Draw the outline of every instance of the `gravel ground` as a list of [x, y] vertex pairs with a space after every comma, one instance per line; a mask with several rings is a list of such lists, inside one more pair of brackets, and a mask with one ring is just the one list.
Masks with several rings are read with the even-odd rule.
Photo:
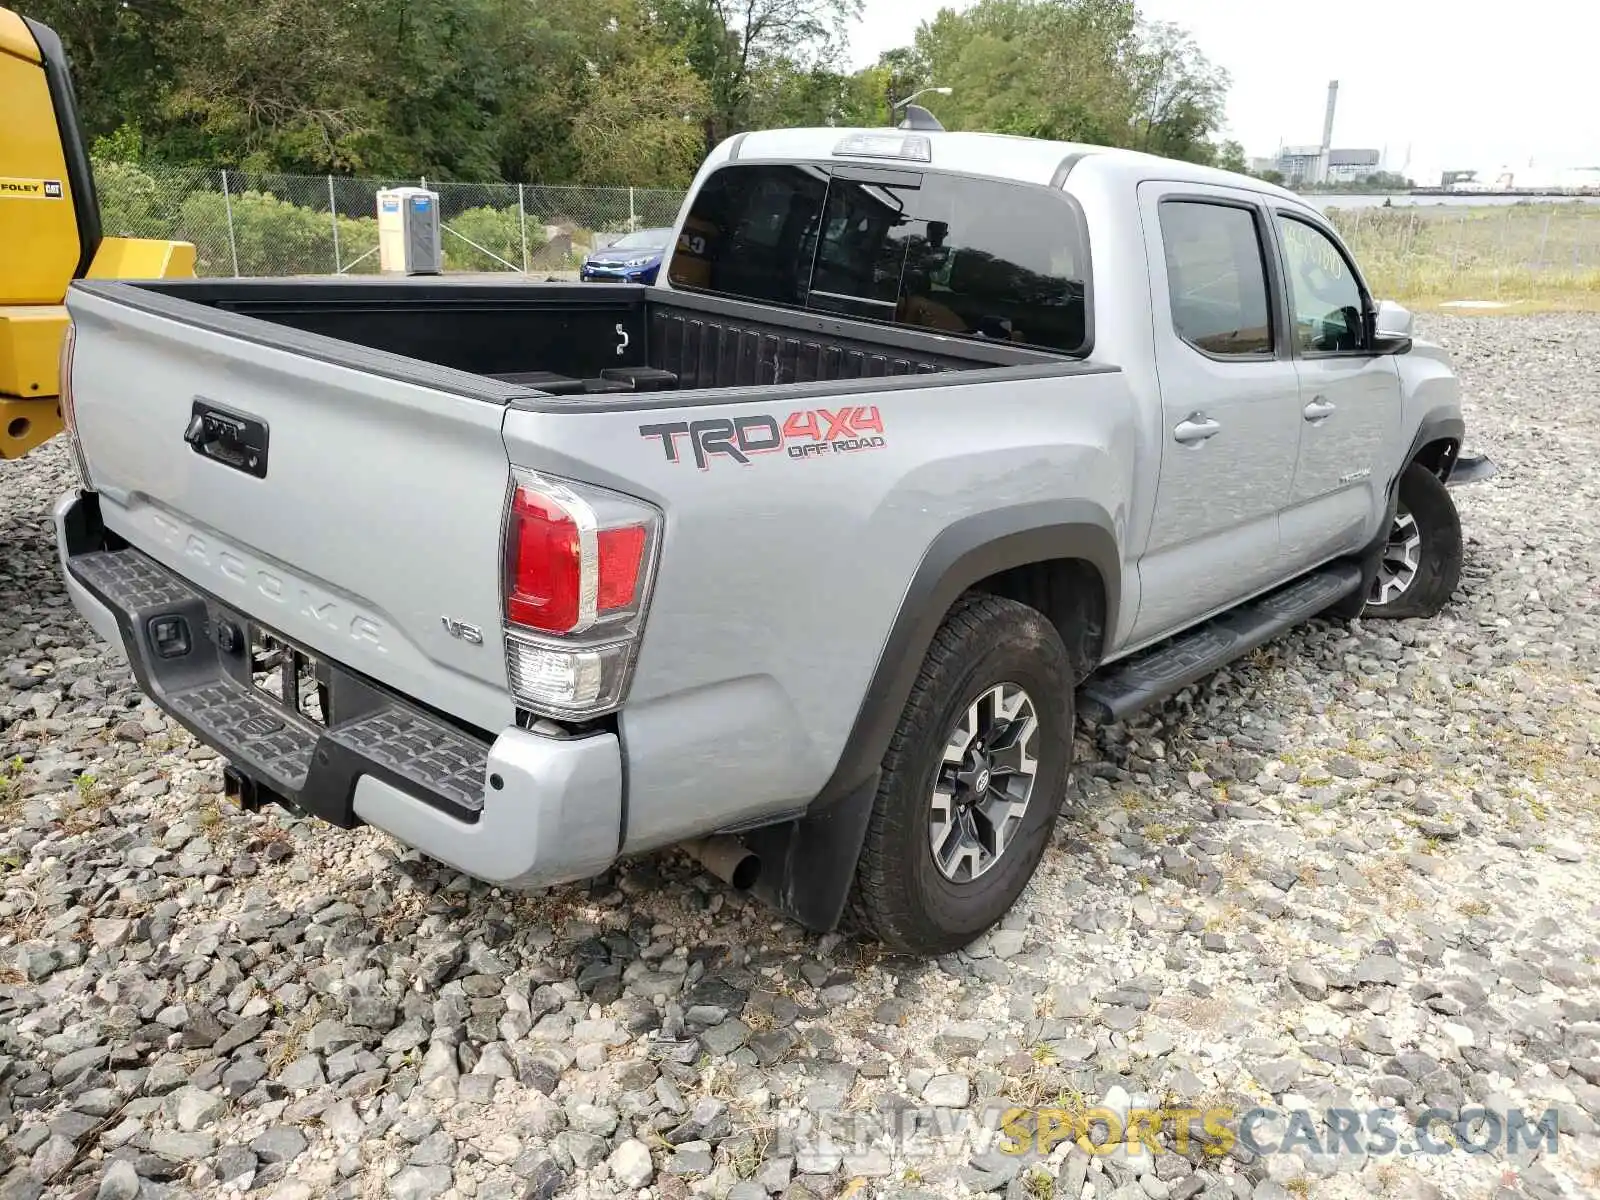
[[[926, 964], [837, 937], [811, 938], [727, 890], [678, 854], [627, 863], [593, 885], [502, 896], [406, 852], [373, 832], [235, 812], [221, 801], [218, 764], [133, 690], [125, 670], [73, 615], [56, 581], [48, 502], [67, 482], [59, 444], [0, 468], [0, 1197], [1010, 1196], [1185, 1200], [1189, 1197], [1600, 1195], [1600, 322], [1589, 316], [1433, 320], [1467, 380], [1473, 440], [1501, 463], [1501, 475], [1460, 493], [1470, 558], [1454, 605], [1441, 618], [1398, 625], [1318, 624], [1274, 644], [1137, 723], [1082, 732], [1072, 800], [1026, 900], [971, 952]], [[1004, 1153], [974, 1133], [997, 1103], [1301, 1110], [1321, 1146], [1329, 1108], [1390, 1107], [1403, 1146], [1424, 1109], [1556, 1110], [1555, 1150], [1405, 1155], [1368, 1152], [1366, 1137], [1314, 1153], [1308, 1145], [1255, 1156], [1242, 1143], [1166, 1136], [1162, 1154], [1090, 1155], [1064, 1141], [1045, 1157]], [[933, 1111], [947, 1136], [861, 1144], [792, 1134], [831, 1111], [888, 1129], [895, 1114]], [[1288, 1124], [1260, 1127], [1269, 1151]]]

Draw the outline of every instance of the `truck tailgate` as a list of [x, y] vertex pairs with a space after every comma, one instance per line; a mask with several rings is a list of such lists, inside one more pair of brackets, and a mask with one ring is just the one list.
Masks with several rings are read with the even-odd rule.
[[[501, 624], [501, 525], [508, 483], [500, 404], [274, 347], [269, 342], [232, 336], [118, 301], [114, 291], [101, 288], [68, 297], [76, 332], [72, 380], [77, 429], [106, 527], [204, 590], [298, 645], [479, 728], [498, 729], [511, 721]], [[238, 441], [211, 440], [207, 453], [186, 441], [186, 430], [202, 443], [233, 416], [253, 423]], [[209, 427], [194, 427], [206, 413], [220, 414]]]

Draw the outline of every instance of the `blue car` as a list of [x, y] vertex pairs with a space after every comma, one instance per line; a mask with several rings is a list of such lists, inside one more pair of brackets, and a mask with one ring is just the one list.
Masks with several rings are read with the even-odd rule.
[[582, 263], [579, 276], [583, 282], [612, 282], [619, 281], [648, 284], [655, 282], [667, 247], [671, 244], [673, 231], [670, 227], [637, 230], [607, 247], [594, 251]]

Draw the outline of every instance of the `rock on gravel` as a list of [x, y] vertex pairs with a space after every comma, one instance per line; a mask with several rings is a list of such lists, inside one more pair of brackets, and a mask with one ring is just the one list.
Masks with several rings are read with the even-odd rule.
[[641, 1141], [631, 1138], [622, 1143], [611, 1156], [609, 1164], [613, 1177], [625, 1187], [638, 1188], [647, 1185], [654, 1176], [654, 1169], [648, 1147]]
[[[0, 471], [0, 1195], [178, 1200], [194, 1196], [599, 1200], [647, 1188], [656, 1199], [836, 1196], [860, 1176], [859, 1196], [1045, 1195], [1156, 1200], [1262, 1196], [1591, 1195], [1600, 1167], [1600, 863], [1600, 442], [1592, 412], [1600, 387], [1600, 317], [1424, 319], [1462, 367], [1472, 444], [1496, 457], [1499, 477], [1457, 492], [1468, 554], [1459, 594], [1434, 621], [1319, 623], [1294, 632], [1128, 724], [1078, 729], [1076, 766], [1056, 834], [1021, 905], [967, 951], [919, 964], [841, 936], [806, 935], [674, 854], [631, 860], [585, 884], [514, 896], [470, 881], [368, 830], [340, 831], [278, 811], [246, 815], [221, 802], [217, 759], [140, 697], [125, 666], [71, 613], [57, 577], [48, 506], [71, 482], [59, 441]], [[1011, 1105], [1075, 1097], [1125, 1113], [1151, 1103], [1252, 1106], [1292, 1110], [1391, 1105], [1401, 1134], [1425, 1107], [1559, 1114], [1558, 1151], [1401, 1156], [1291, 1147], [1264, 1160], [1162, 1137], [1163, 1154], [1006, 1156], [959, 1135], [827, 1145], [804, 1133], [831, 1113], [879, 1130], [909, 1107], [971, 1124]]]
[[102, 1176], [95, 1194], [96, 1200], [137, 1200], [141, 1186], [139, 1178], [131, 1162], [125, 1159], [118, 1159], [111, 1162]]
[[922, 1091], [922, 1099], [929, 1105], [944, 1108], [965, 1108], [971, 1099], [971, 1083], [967, 1076], [959, 1074], [935, 1075]]

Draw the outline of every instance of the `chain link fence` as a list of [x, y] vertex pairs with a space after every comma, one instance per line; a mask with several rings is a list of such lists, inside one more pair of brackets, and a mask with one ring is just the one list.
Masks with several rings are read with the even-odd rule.
[[577, 187], [292, 175], [100, 162], [94, 168], [105, 234], [190, 241], [196, 245], [197, 273], [203, 276], [279, 276], [377, 273], [378, 269], [377, 192], [395, 186], [425, 186], [438, 193], [444, 270], [462, 272], [503, 271], [562, 276], [575, 271], [585, 255], [635, 230], [674, 226], [685, 192], [675, 189]]
[[1430, 204], [1340, 208], [1330, 203], [1326, 214], [1350, 245], [1379, 295], [1407, 301], [1488, 300], [1552, 302], [1591, 301], [1600, 294], [1600, 204], [1581, 202], [1520, 202], [1500, 205], [1458, 205]]
[[[515, 272], [567, 278], [587, 254], [634, 230], [673, 226], [686, 193], [677, 189], [525, 185], [275, 174], [101, 162], [94, 166], [106, 234], [181, 239], [197, 245], [197, 273], [206, 276], [273, 276], [377, 273], [377, 194], [383, 187], [425, 185], [439, 194], [444, 270], [459, 272]], [[1331, 198], [1326, 212], [1351, 245], [1379, 294], [1413, 303], [1473, 298], [1569, 302], [1600, 295], [1600, 203], [1535, 203], [1471, 206], [1432, 204], [1342, 208]]]

